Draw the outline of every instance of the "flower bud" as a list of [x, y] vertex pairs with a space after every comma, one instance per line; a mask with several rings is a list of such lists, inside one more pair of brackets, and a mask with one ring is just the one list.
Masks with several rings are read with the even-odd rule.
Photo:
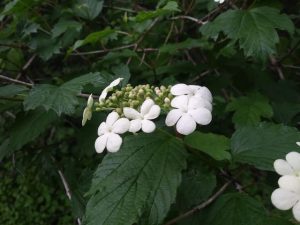
[[170, 99], [166, 97], [164, 100], [165, 103], [170, 103]]

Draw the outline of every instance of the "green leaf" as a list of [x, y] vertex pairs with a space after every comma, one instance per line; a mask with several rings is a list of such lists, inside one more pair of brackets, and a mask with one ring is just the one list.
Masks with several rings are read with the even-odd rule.
[[292, 151], [298, 151], [298, 147], [295, 143], [300, 140], [300, 132], [295, 128], [290, 127], [282, 125], [278, 125], [269, 123], [262, 123], [254, 127], [243, 127], [237, 130], [233, 135], [231, 141], [232, 155], [234, 160], [238, 162], [250, 164], [260, 169], [273, 171], [273, 162], [277, 159], [284, 158], [286, 154]]
[[177, 12], [181, 11], [179, 10], [177, 2], [173, 1], [169, 1], [164, 7], [157, 9], [154, 11], [143, 11], [139, 12], [137, 16], [133, 19], [137, 22], [141, 22], [154, 18], [161, 16], [167, 15], [173, 12]]
[[189, 167], [188, 171], [184, 172], [181, 185], [178, 191], [177, 204], [181, 211], [185, 211], [198, 204], [206, 200], [212, 193], [217, 184], [216, 177], [215, 173], [207, 168], [206, 168], [201, 164], [195, 160], [194, 165], [191, 166], [189, 162]]
[[261, 120], [261, 117], [267, 118], [271, 118], [273, 115], [273, 111], [271, 106], [269, 103], [268, 99], [264, 96], [258, 93], [253, 93], [247, 96], [235, 99], [230, 103], [228, 105], [226, 109], [228, 111], [233, 111], [235, 112], [232, 119], [233, 123], [238, 127], [241, 126], [254, 125], [258, 124]]
[[102, 10], [104, 1], [102, 0], [78, 0], [78, 4], [75, 5], [74, 11], [76, 15], [81, 17], [85, 19], [92, 20], [96, 18], [99, 15]]
[[219, 135], [211, 133], [201, 133], [197, 131], [185, 137], [184, 142], [189, 146], [206, 154], [210, 156], [216, 160], [226, 160], [224, 159], [230, 160], [231, 158], [230, 152], [226, 151], [230, 149], [230, 140], [226, 137], [222, 135]]
[[77, 49], [78, 48], [88, 44], [93, 44], [97, 42], [99, 42], [103, 39], [106, 38], [115, 33], [115, 31], [109, 28], [107, 28], [101, 31], [95, 32], [94, 32], [88, 35], [85, 39], [76, 41], [72, 48], [68, 51], [68, 53]]
[[24, 106], [25, 110], [34, 109], [41, 106], [45, 108], [48, 112], [49, 108], [53, 110], [59, 115], [63, 114], [61, 113], [69, 114], [73, 113], [78, 102], [76, 95], [80, 93], [84, 85], [89, 84], [93, 84], [94, 86], [98, 85], [102, 85], [107, 82], [101, 77], [99, 73], [90, 73], [76, 78], [65, 83], [60, 86], [56, 86], [48, 84], [37, 85], [32, 89], [27, 97], [24, 102]]
[[60, 51], [60, 47], [61, 47], [58, 40], [49, 38], [49, 36], [43, 35], [38, 35], [30, 41], [29, 46], [31, 49], [35, 50], [40, 57], [45, 61], [49, 60], [54, 54], [58, 54]]
[[245, 194], [237, 193], [232, 194], [226, 194], [221, 196], [214, 204], [210, 210], [207, 216], [207, 222], [204, 224], [211, 225], [260, 225], [260, 222], [264, 219], [265, 215], [265, 210], [263, 206], [260, 202], [253, 198]]
[[131, 225], [138, 222], [142, 215], [147, 225], [160, 224], [168, 212], [170, 205], [174, 202], [176, 195], [176, 191], [181, 181], [181, 171], [186, 167], [186, 154], [183, 144], [176, 138], [164, 132], [157, 132], [150, 134], [140, 134], [137, 136], [126, 136], [123, 146], [118, 153], [107, 155], [98, 168], [95, 173], [89, 193], [91, 197], [87, 205], [86, 214], [86, 225]]
[[240, 48], [243, 49], [246, 56], [252, 56], [256, 58], [263, 59], [276, 52], [276, 45], [279, 41], [279, 37], [277, 33], [276, 29], [288, 31], [291, 35], [294, 31], [294, 25], [287, 15], [283, 14], [280, 14], [279, 10], [268, 7], [260, 7], [247, 10], [238, 9], [236, 10], [228, 10], [220, 15], [212, 22], [210, 22], [203, 26], [200, 30], [204, 35], [211, 37], [216, 38], [221, 31], [229, 37], [234, 42], [239, 42]]
[[30, 112], [26, 114], [18, 115], [17, 119], [14, 124], [10, 129], [9, 134], [9, 141], [8, 146], [9, 152], [8, 150], [7, 154], [20, 149], [26, 144], [34, 140], [50, 126], [57, 118], [57, 116], [52, 112], [46, 112], [42, 110], [35, 110], [37, 111]]
[[28, 90], [28, 88], [24, 86], [20, 85], [11, 84], [9, 85], [1, 86], [0, 89], [0, 96], [2, 97], [6, 97], [13, 96]]
[[55, 25], [51, 32], [52, 34], [52, 38], [55, 38], [59, 36], [64, 33], [70, 29], [74, 29], [78, 32], [80, 32], [82, 28], [82, 24], [76, 21], [72, 20], [66, 20], [62, 19]]

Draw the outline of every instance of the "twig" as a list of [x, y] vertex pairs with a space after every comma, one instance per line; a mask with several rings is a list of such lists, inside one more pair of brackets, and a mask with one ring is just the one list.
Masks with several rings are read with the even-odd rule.
[[[70, 187], [63, 173], [59, 167], [57, 163], [55, 158], [52, 155], [51, 158], [54, 164], [57, 168], [57, 171], [59, 175], [61, 181], [64, 187], [65, 191], [65, 192], [67, 196], [70, 201], [72, 200], [72, 196], [71, 192]], [[77, 221], [78, 225], [81, 225], [82, 224], [80, 218], [77, 218]]]
[[[145, 37], [155, 25], [158, 22], [159, 18], [155, 18], [157, 19], [154, 19], [148, 28], [140, 37], [135, 43], [134, 46], [135, 44], [134, 48], [134, 51], [136, 51], [139, 45], [144, 39]], [[129, 65], [132, 59], [132, 57], [130, 57], [127, 62], [126, 64]]]
[[22, 69], [18, 74], [16, 78], [18, 80], [21, 76], [24, 71], [28, 68], [36, 57], [36, 54], [34, 54], [34, 56], [33, 54], [31, 58], [30, 56], [30, 58], [22, 68]]
[[217, 192], [206, 201], [183, 214], [167, 222], [165, 225], [170, 225], [174, 224], [183, 219], [188, 217], [206, 207], [209, 205], [222, 194], [231, 183], [233, 181], [229, 181], [223, 185]]
[[[136, 46], [136, 44], [128, 44], [130, 45], [126, 45], [110, 49], [105, 49], [93, 51], [85, 52], [80, 52], [69, 54], [72, 56], [79, 56], [86, 55], [99, 54], [111, 52], [120, 50], [125, 49], [131, 48]], [[159, 49], [153, 48], [139, 48], [134, 51], [139, 52], [150, 52], [159, 51]]]
[[281, 57], [278, 61], [278, 63], [280, 63], [290, 56], [299, 46], [300, 45], [300, 41], [298, 41], [295, 45], [295, 46], [290, 49], [287, 54]]
[[21, 81], [14, 79], [11, 78], [3, 75], [0, 75], [0, 79], [12, 82], [13, 83], [19, 84], [29, 87], [33, 87], [33, 84]]
[[277, 72], [279, 76], [279, 77], [281, 80], [285, 80], [285, 78], [280, 65], [278, 61], [277, 61], [275, 57], [271, 56], [269, 57], [270, 59], [271, 64]]
[[[25, 82], [10, 78], [6, 76], [2, 75], [0, 75], [0, 79], [1, 79], [12, 82], [13, 83], [20, 84], [31, 88], [35, 85], [30, 83]], [[76, 95], [79, 97], [87, 98], [91, 95], [83, 93], [80, 93]], [[99, 96], [94, 96], [96, 95], [92, 96], [95, 98], [99, 98]], [[13, 100], [10, 98], [8, 99], [7, 97], [7, 100]], [[2, 96], [1, 98], [3, 99]]]
[[201, 25], [205, 24], [205, 22], [199, 19], [189, 16], [184, 15], [180, 15], [175, 17], [173, 17], [169, 19], [174, 20], [183, 19], [190, 20], [198, 24], [202, 24]]

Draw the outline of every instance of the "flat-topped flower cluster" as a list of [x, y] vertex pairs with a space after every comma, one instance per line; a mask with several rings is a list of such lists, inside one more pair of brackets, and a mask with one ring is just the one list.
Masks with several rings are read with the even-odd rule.
[[[100, 123], [98, 130], [98, 137], [95, 143], [95, 148], [98, 153], [102, 153], [106, 149], [110, 152], [117, 152], [120, 148], [122, 144], [122, 139], [120, 135], [127, 132], [136, 133], [141, 131], [145, 133], [150, 133], [156, 130], [156, 126], [154, 120], [158, 118], [163, 111], [167, 116], [164, 123], [168, 126], [175, 126], [178, 133], [184, 135], [188, 135], [195, 131], [197, 124], [202, 125], [206, 125], [210, 123], [212, 119], [212, 95], [208, 88], [196, 85], [176, 84], [177, 85], [167, 87], [163, 86], [159, 87], [155, 87], [148, 85], [139, 85], [133, 88], [130, 84], [118, 90], [113, 89], [121, 83], [122, 77], [115, 80], [103, 90], [99, 98], [99, 102], [94, 103], [92, 95], [89, 96], [86, 107], [83, 113], [82, 126], [92, 117], [93, 108], [97, 111], [110, 111], [105, 122]], [[107, 99], [110, 91], [112, 93]]]
[[[287, 210], [292, 209], [293, 214], [295, 219], [300, 222], [300, 153], [296, 152], [291, 152], [286, 155], [285, 161], [284, 159], [279, 159], [274, 162], [274, 167], [276, 172], [281, 176], [278, 181], [279, 187], [272, 193], [271, 200], [275, 207], [281, 210]], [[298, 141], [296, 145], [300, 145]]]

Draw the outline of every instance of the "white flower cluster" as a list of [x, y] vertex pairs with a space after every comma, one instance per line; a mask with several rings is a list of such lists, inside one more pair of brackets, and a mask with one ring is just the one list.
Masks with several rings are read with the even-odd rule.
[[196, 124], [202, 125], [206, 125], [210, 123], [212, 119], [212, 113], [211, 115], [212, 107], [212, 96], [210, 91], [205, 87], [195, 85], [177, 84], [171, 88], [171, 94], [176, 96], [171, 102], [171, 106], [174, 108], [168, 114], [165, 121], [167, 126], [174, 126], [176, 123], [176, 129], [179, 134], [187, 135], [195, 131], [196, 127]]
[[[124, 93], [117, 91], [118, 94], [112, 94], [114, 102], [118, 96], [127, 96], [131, 102], [131, 105], [124, 99], [120, 103], [121, 105], [112, 112], [108, 114], [106, 121], [101, 123], [98, 129], [98, 137], [95, 143], [96, 152], [101, 153], [106, 149], [110, 152], [117, 152], [120, 148], [122, 144], [122, 139], [120, 135], [126, 132], [136, 133], [141, 130], [146, 133], [152, 133], [156, 128], [156, 124], [152, 121], [160, 116], [162, 110], [168, 112], [165, 122], [167, 126], [172, 126], [176, 124], [176, 129], [179, 134], [187, 135], [195, 131], [197, 124], [206, 125], [210, 123], [212, 119], [212, 96], [210, 91], [205, 87], [194, 85], [178, 84], [174, 86], [166, 88], [162, 86], [161, 88], [155, 87], [149, 89], [149, 85], [141, 87], [146, 89], [146, 93], [142, 89], [134, 90], [129, 86], [124, 89]], [[105, 104], [105, 99], [109, 91], [110, 91], [121, 82], [122, 78], [118, 78], [102, 91], [98, 105]], [[83, 115], [82, 126], [86, 121], [91, 119], [93, 106], [93, 99], [91, 94], [88, 100], [87, 106], [84, 110]], [[126, 92], [128, 88], [129, 92], [138, 91], [137, 99], [132, 99], [133, 94]], [[152, 92], [153, 96], [149, 96]]]
[[300, 222], [300, 153], [296, 152], [291, 152], [286, 155], [286, 160], [279, 159], [274, 162], [274, 167], [276, 172], [282, 177], [278, 180], [279, 188], [274, 191], [271, 196], [271, 200], [273, 205], [277, 208], [281, 210], [287, 210], [292, 209], [295, 219]]

